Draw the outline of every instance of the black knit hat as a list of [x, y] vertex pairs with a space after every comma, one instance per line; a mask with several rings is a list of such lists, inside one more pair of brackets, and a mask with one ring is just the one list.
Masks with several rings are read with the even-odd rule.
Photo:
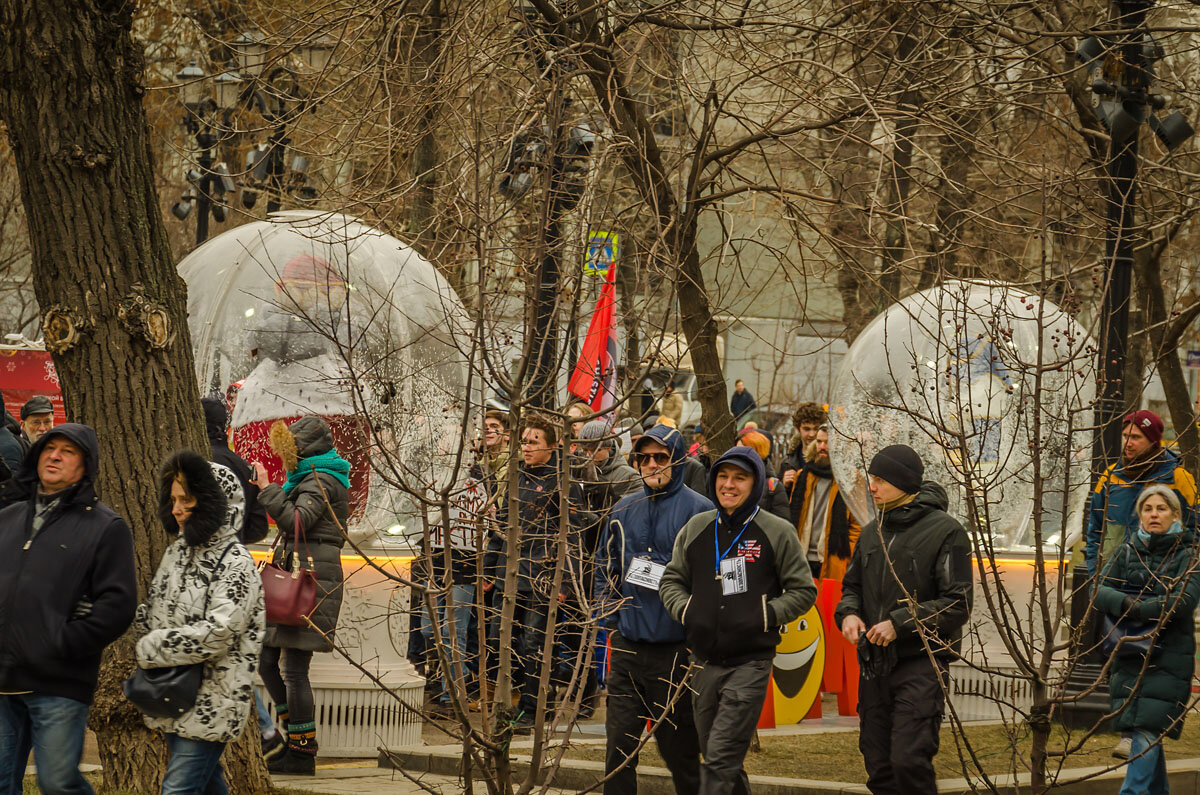
[[906, 445], [893, 445], [885, 448], [875, 455], [868, 469], [868, 474], [881, 478], [907, 494], [915, 494], [919, 492], [923, 477], [924, 466], [922, 461], [916, 452]]

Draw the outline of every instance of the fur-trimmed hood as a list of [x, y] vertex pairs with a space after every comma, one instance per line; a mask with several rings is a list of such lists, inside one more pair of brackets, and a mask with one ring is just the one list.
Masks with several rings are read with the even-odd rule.
[[223, 465], [212, 463], [196, 452], [189, 450], [180, 450], [170, 455], [160, 468], [159, 487], [159, 516], [166, 531], [173, 536], [178, 535], [179, 527], [171, 511], [171, 486], [176, 476], [181, 476], [189, 493], [196, 498], [196, 504], [184, 528], [184, 541], [191, 546], [200, 546], [208, 543], [215, 538], [237, 533], [242, 528], [245, 509], [245, 500], [242, 487], [234, 472]]

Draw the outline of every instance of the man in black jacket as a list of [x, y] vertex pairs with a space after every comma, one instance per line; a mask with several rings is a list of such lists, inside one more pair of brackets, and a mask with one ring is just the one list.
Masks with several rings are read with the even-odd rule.
[[963, 526], [944, 511], [948, 503], [944, 489], [934, 482], [922, 482], [923, 462], [911, 448], [898, 444], [880, 450], [869, 465], [870, 489], [879, 516], [862, 531], [843, 581], [843, 595], [834, 616], [847, 642], [858, 645], [860, 666], [860, 747], [868, 774], [867, 788], [875, 795], [936, 792], [936, 780], [932, 760], [938, 749], [948, 662], [959, 652], [962, 628], [969, 616], [972, 594], [971, 546]]
[[98, 499], [94, 485], [98, 469], [98, 444], [92, 428], [69, 422], [43, 434], [26, 455], [17, 478], [27, 485], [29, 497], [0, 510], [0, 792], [18, 794], [31, 748], [36, 753], [39, 788], [44, 792], [92, 794], [93, 790], [78, 772], [88, 711], [96, 685], [102, 650], [128, 629], [138, 602], [132, 537], [125, 521]]
[[[558, 567], [560, 518], [562, 514], [562, 496], [559, 486], [562, 449], [556, 424], [546, 417], [531, 415], [525, 418], [521, 438], [522, 460], [517, 472], [516, 501], [503, 504], [497, 518], [499, 532], [492, 536], [484, 562], [488, 578], [500, 591], [504, 592], [508, 556], [516, 556], [519, 561], [516, 572], [516, 608], [513, 625], [519, 675], [514, 674], [514, 683], [520, 686], [518, 730], [533, 727], [536, 717], [541, 667], [548, 629], [550, 602], [553, 597], [560, 604], [556, 616], [557, 633], [561, 638], [567, 601], [581, 581], [580, 529], [588, 525], [589, 519], [582, 509], [584, 502], [578, 483], [571, 483], [567, 498], [568, 520], [565, 562], [557, 592], [553, 592], [553, 583]], [[514, 547], [512, 542], [519, 527], [520, 542]], [[561, 677], [554, 676], [555, 684], [562, 684]], [[557, 666], [552, 658], [551, 671]]]
[[234, 472], [243, 488], [246, 508], [240, 540], [244, 544], [251, 544], [262, 540], [268, 534], [268, 522], [265, 508], [258, 501], [259, 487], [253, 483], [255, 476], [247, 462], [229, 447], [227, 433], [228, 415], [224, 402], [218, 398], [206, 397], [201, 400], [204, 413], [207, 433], [210, 443], [212, 461], [225, 466]]
[[817, 594], [794, 527], [785, 520], [758, 508], [766, 480], [762, 458], [749, 447], [733, 447], [717, 460], [709, 477], [709, 491], [718, 509], [694, 515], [677, 535], [658, 592], [669, 617], [683, 625], [694, 661], [703, 666], [693, 679], [695, 720], [703, 756], [700, 791], [704, 795], [749, 793], [749, 783], [742, 766], [769, 687], [773, 657], [780, 638], [779, 629], [812, 608]]

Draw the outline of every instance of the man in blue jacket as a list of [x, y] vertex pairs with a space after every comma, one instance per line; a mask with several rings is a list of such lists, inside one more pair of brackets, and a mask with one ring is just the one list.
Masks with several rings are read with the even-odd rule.
[[94, 485], [98, 470], [98, 441], [92, 428], [69, 422], [44, 433], [27, 453], [17, 477], [25, 486], [28, 497], [0, 511], [0, 794], [20, 793], [31, 748], [37, 761], [38, 786], [42, 792], [90, 794], [94, 791], [78, 772], [87, 720], [104, 648], [123, 634], [132, 621], [138, 603], [133, 543], [126, 521], [98, 499]]
[[606, 774], [611, 774], [603, 791], [612, 795], [637, 793], [636, 750], [647, 719], [655, 725], [654, 735], [661, 755], [671, 771], [676, 793], [696, 793], [699, 786], [699, 747], [689, 688], [682, 684], [689, 668], [685, 628], [669, 617], [657, 594], [659, 581], [672, 552], [676, 535], [693, 516], [713, 509], [712, 502], [685, 486], [686, 443], [678, 430], [658, 424], [638, 440], [631, 456], [642, 479], [643, 489], [618, 501], [604, 527], [596, 559], [595, 601], [602, 614], [614, 619], [606, 714]]
[[1097, 482], [1092, 494], [1085, 543], [1085, 561], [1090, 575], [1094, 576], [1101, 560], [1127, 540], [1138, 528], [1139, 522], [1135, 509], [1136, 499], [1144, 487], [1153, 483], [1161, 483], [1172, 489], [1180, 499], [1182, 524], [1194, 532], [1196, 528], [1195, 506], [1197, 497], [1196, 485], [1192, 476], [1181, 464], [1180, 457], [1161, 446], [1164, 425], [1162, 419], [1149, 410], [1139, 410], [1124, 417], [1121, 460], [1110, 466]]

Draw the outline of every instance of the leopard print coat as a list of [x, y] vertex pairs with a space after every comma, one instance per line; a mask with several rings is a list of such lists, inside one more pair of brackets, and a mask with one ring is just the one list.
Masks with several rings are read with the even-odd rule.
[[[198, 500], [185, 530], [166, 550], [149, 591], [148, 600], [138, 609], [137, 626], [145, 634], [136, 645], [137, 664], [145, 669], [203, 662], [205, 673], [194, 708], [177, 719], [144, 718], [149, 728], [191, 739], [227, 743], [241, 736], [253, 704], [253, 685], [265, 629], [265, 612], [260, 576], [248, 551], [237, 541], [244, 508], [243, 492], [235, 474], [229, 468], [200, 459], [216, 481], [209, 483], [190, 461], [184, 468], [189, 490]], [[186, 540], [207, 524], [217, 525], [206, 541], [192, 546]], [[212, 516], [222, 501], [226, 503], [219, 516]], [[210, 487], [217, 486], [225, 501], [219, 499]]]

